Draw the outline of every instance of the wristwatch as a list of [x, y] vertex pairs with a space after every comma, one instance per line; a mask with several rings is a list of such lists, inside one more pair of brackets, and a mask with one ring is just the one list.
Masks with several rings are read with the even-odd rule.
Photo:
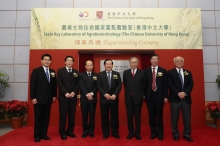
[[94, 94], [92, 91], [91, 93], [92, 97]]

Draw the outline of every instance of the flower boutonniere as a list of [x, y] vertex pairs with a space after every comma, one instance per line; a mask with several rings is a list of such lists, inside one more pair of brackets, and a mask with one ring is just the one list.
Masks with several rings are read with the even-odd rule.
[[55, 74], [56, 73], [52, 72], [49, 74], [53, 77], [55, 77]]
[[93, 80], [97, 80], [97, 77], [95, 76], [93, 76]]
[[74, 77], [78, 77], [78, 74], [74, 72], [73, 75]]
[[158, 72], [157, 76], [160, 77], [164, 76], [163, 75], [163, 73], [162, 72]]
[[189, 73], [185, 71], [184, 70], [184, 75], [187, 76], [188, 76]]
[[118, 76], [117, 75], [113, 75], [113, 79], [118, 79]]

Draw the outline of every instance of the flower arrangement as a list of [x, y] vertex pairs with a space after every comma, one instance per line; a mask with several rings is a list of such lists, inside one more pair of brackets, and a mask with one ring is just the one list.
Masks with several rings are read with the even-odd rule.
[[211, 102], [207, 104], [204, 110], [206, 113], [210, 113], [210, 117], [216, 119], [216, 118], [220, 118], [220, 102]]
[[5, 102], [5, 109], [7, 118], [9, 119], [13, 117], [19, 117], [24, 116], [27, 112], [28, 105], [27, 102], [24, 102], [16, 100], [11, 100], [13, 101]]

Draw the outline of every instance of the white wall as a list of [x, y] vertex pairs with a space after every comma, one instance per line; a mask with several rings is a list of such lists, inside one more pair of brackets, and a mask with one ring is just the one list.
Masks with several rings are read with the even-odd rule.
[[[28, 81], [29, 59], [30, 30], [30, 17], [32, 8], [80, 8], [119, 8], [201, 8], [202, 12], [203, 40], [203, 50], [205, 81], [204, 85], [205, 87], [205, 97], [206, 101], [220, 100], [220, 93], [215, 82], [216, 75], [220, 73], [220, 0], [0, 0], [0, 70], [7, 72], [10, 77], [10, 81], [11, 87], [6, 92], [6, 96], [2, 99], [0, 101], [6, 101], [14, 99], [23, 100], [27, 100], [28, 96]], [[40, 59], [39, 64], [40, 66]]]

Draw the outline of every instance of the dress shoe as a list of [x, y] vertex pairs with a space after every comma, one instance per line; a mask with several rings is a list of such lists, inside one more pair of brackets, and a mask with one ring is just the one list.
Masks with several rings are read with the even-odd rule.
[[47, 136], [42, 136], [41, 139], [48, 140], [52, 139], [51, 138]]
[[103, 136], [103, 139], [106, 139], [110, 136]]
[[39, 137], [36, 137], [35, 140], [35, 142], [40, 142], [41, 141]]
[[94, 138], [94, 134], [90, 134], [88, 135], [92, 138]]
[[175, 141], [179, 141], [179, 137], [173, 137], [174, 142]]
[[61, 136], [62, 141], [63, 140], [67, 140], [67, 136], [64, 134], [62, 135]]
[[183, 136], [183, 138], [190, 142], [193, 142], [193, 139], [190, 137]]
[[129, 135], [125, 138], [128, 139], [130, 140], [134, 135], [132, 134], [127, 134]]
[[67, 136], [69, 136], [73, 138], [76, 138], [76, 135], [72, 133], [67, 133]]
[[113, 135], [111, 135], [117, 139], [120, 139], [120, 136], [117, 134]]
[[135, 136], [137, 140], [141, 140], [141, 139], [140, 135], [137, 135]]
[[162, 141], [164, 140], [163, 136], [159, 135], [158, 138], [161, 142]]
[[84, 134], [83, 133], [82, 138], [86, 138], [88, 134]]
[[156, 134], [152, 134], [150, 137], [151, 140], [155, 139], [157, 136]]

